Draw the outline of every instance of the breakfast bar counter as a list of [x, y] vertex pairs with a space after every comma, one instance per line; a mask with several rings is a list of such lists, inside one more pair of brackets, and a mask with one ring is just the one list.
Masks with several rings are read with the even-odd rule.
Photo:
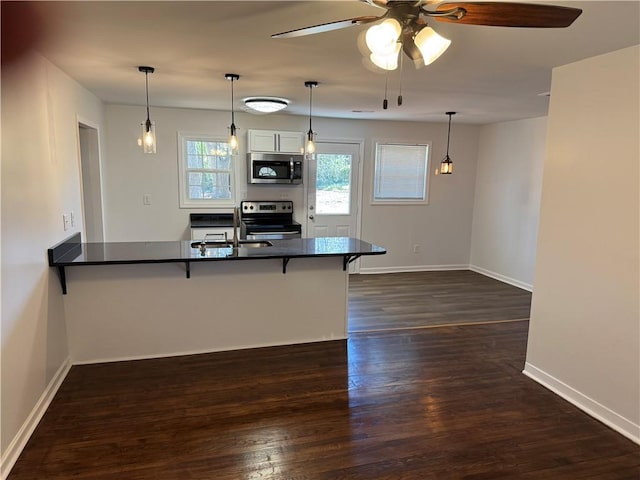
[[70, 351], [74, 364], [156, 357], [329, 340], [344, 339], [347, 335], [348, 263], [361, 256], [384, 254], [386, 249], [355, 238], [336, 237], [271, 240], [269, 246], [244, 245], [236, 247], [210, 242], [205, 243], [189, 241], [155, 242], [81, 243], [78, 234], [49, 249], [50, 282], [56, 282], [55, 270], [64, 290], [69, 290], [63, 298]]

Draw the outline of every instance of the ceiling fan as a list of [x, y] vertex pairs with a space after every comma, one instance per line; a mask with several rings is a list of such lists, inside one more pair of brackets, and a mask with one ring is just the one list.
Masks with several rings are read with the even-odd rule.
[[582, 9], [551, 5], [505, 2], [449, 2], [439, 3], [435, 0], [360, 0], [366, 3], [388, 10], [380, 16], [363, 16], [300, 28], [272, 35], [272, 38], [289, 38], [326, 32], [351, 26], [383, 21], [369, 28], [366, 35], [366, 43], [371, 52], [370, 58], [374, 64], [386, 70], [396, 70], [400, 48], [419, 67], [434, 62], [449, 46], [451, 41], [437, 34], [427, 23], [427, 19], [432, 18], [437, 21], [473, 25], [536, 28], [561, 28], [570, 26], [581, 13]]

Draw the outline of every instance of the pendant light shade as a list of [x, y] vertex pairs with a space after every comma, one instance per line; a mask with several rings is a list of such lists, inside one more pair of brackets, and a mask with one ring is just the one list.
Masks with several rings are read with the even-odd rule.
[[149, 154], [156, 154], [156, 141], [155, 122], [150, 120], [149, 107], [149, 99], [148, 76], [149, 73], [154, 73], [154, 67], [146, 66], [139, 66], [138, 69], [140, 72], [145, 73], [146, 99], [146, 109], [147, 117], [145, 121], [141, 124], [142, 128], [142, 136], [138, 143], [143, 147], [143, 152]]
[[239, 144], [237, 136], [237, 129], [235, 125], [234, 112], [234, 95], [233, 82], [238, 80], [240, 77], [238, 74], [230, 73], [225, 74], [225, 78], [231, 82], [231, 124], [229, 128], [229, 139], [228, 141], [231, 152], [234, 155], [238, 153], [238, 148]]
[[449, 155], [450, 136], [451, 130], [451, 120], [452, 116], [456, 114], [456, 112], [445, 112], [449, 117], [448, 131], [447, 142], [447, 148], [446, 155], [441, 162], [440, 169], [440, 174], [452, 174], [453, 170], [453, 163]]
[[305, 153], [310, 155], [315, 153], [315, 145], [314, 140], [315, 134], [312, 129], [312, 92], [313, 88], [318, 86], [318, 82], [314, 81], [305, 81], [305, 87], [309, 88], [309, 129], [307, 133], [307, 138], [305, 146]]

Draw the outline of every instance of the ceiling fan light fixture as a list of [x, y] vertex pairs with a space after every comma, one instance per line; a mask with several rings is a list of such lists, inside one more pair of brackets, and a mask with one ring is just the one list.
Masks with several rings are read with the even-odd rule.
[[386, 56], [397, 50], [398, 40], [401, 34], [401, 25], [396, 19], [390, 18], [379, 24], [371, 26], [367, 31], [365, 37], [366, 45], [373, 54], [381, 56]]
[[413, 40], [422, 55], [424, 64], [425, 66], [431, 64], [443, 54], [447, 50], [452, 41], [440, 35], [430, 27], [426, 26], [420, 30]]
[[269, 97], [250, 97], [243, 100], [245, 105], [249, 108], [255, 111], [262, 113], [273, 113], [285, 109], [289, 105], [289, 101], [285, 99], [281, 98]]
[[396, 46], [395, 50], [388, 54], [384, 54], [370, 53], [370, 61], [380, 68], [386, 70], [394, 70], [398, 68], [398, 61], [401, 45], [398, 43]]

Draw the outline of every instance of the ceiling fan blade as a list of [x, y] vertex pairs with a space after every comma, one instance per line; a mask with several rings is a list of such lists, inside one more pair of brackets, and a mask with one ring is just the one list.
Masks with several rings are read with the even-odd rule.
[[362, 2], [369, 4], [369, 5], [378, 7], [383, 8], [387, 8], [388, 0], [359, 0]]
[[386, 15], [378, 17], [374, 16], [364, 16], [322, 24], [296, 29], [271, 35], [272, 38], [290, 38], [326, 32], [357, 25], [365, 24], [380, 20]]
[[[497, 2], [457, 2], [440, 4], [434, 12], [422, 10], [426, 15], [434, 17], [437, 21], [476, 25], [512, 27], [550, 28], [561, 28], [570, 26], [581, 13], [581, 9], [560, 6], [536, 4]], [[463, 15], [453, 13], [449, 15], [437, 15], [447, 12], [459, 10]]]

